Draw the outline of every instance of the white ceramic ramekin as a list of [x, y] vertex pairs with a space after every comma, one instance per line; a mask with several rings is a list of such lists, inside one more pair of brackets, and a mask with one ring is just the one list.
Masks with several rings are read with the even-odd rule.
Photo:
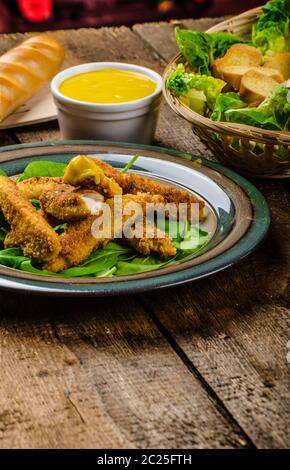
[[[51, 83], [51, 89], [58, 111], [58, 118], [61, 132], [64, 139], [91, 139], [132, 142], [148, 144], [152, 142], [157, 122], [162, 93], [162, 79], [160, 75], [151, 69], [131, 64], [112, 62], [100, 62], [96, 63], [91, 63], [75, 66], [62, 71], [55, 76]], [[153, 93], [146, 97], [138, 100], [115, 104], [102, 104], [90, 103], [69, 98], [62, 94], [59, 90], [60, 84], [66, 79], [75, 75], [101, 69], [116, 69], [127, 70], [141, 73], [155, 81], [157, 85], [156, 89]]]

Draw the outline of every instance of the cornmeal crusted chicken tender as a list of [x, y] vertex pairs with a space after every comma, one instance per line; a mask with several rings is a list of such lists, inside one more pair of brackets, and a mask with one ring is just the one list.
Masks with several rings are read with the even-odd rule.
[[65, 231], [59, 238], [61, 245], [61, 253], [49, 262], [43, 265], [43, 270], [54, 272], [60, 272], [70, 267], [78, 265], [89, 257], [94, 250], [103, 246], [111, 240], [111, 238], [98, 238], [93, 236], [92, 231], [92, 227], [96, 219], [96, 216], [90, 216], [83, 220], [69, 224], [67, 226]]
[[64, 183], [63, 178], [59, 177], [60, 178], [46, 177], [34, 177], [17, 183], [18, 189], [25, 195], [27, 199], [39, 199], [42, 193], [46, 191], [52, 190], [62, 185], [63, 190], [74, 190], [75, 188], [71, 186]]
[[103, 196], [96, 192], [91, 191], [89, 192], [75, 190], [77, 189], [68, 190], [61, 185], [55, 187], [55, 189], [43, 192], [39, 198], [43, 211], [58, 220], [64, 222], [69, 222], [78, 221], [92, 215], [100, 206], [103, 200]]
[[[176, 250], [172, 243], [171, 238], [163, 232], [155, 227], [152, 223], [146, 220], [144, 215], [138, 211], [134, 211], [136, 202], [142, 212], [145, 208], [147, 203], [153, 203], [158, 204], [163, 202], [162, 196], [146, 194], [132, 195], [120, 196], [122, 209], [127, 207], [128, 215], [122, 215], [122, 221], [118, 217], [114, 220], [114, 199], [109, 199], [106, 201], [110, 210], [109, 230], [103, 233], [94, 232], [94, 224], [99, 217], [94, 216], [90, 216], [78, 222], [68, 223], [64, 233], [59, 238], [62, 247], [60, 254], [43, 266], [43, 270], [54, 272], [60, 272], [70, 267], [78, 265], [89, 257], [92, 253], [96, 249], [106, 245], [109, 241], [114, 239], [115, 235], [126, 243], [133, 247], [142, 254], [158, 253], [162, 256], [171, 256], [176, 254]], [[142, 225], [150, 227], [150, 237], [143, 236], [139, 238], [135, 237], [128, 239], [122, 235], [122, 227], [128, 220], [130, 216], [130, 208], [133, 212], [133, 221], [141, 220]]]
[[[129, 194], [122, 196], [122, 221], [120, 225], [123, 234], [119, 234], [125, 243], [134, 248], [141, 254], [148, 255], [151, 253], [156, 253], [163, 257], [170, 256], [174, 256], [176, 253], [176, 249], [172, 242], [172, 238], [163, 231], [157, 228], [151, 221], [146, 218], [146, 210], [147, 204], [154, 204], [156, 207], [164, 205], [164, 198], [160, 195], [153, 195], [146, 193], [139, 193], [136, 195], [129, 195]], [[113, 213], [114, 207], [114, 200], [111, 199], [107, 201], [111, 207]], [[133, 228], [134, 232], [130, 230]]]
[[[151, 229], [152, 235], [148, 236], [140, 237], [124, 238], [124, 242], [130, 246], [134, 248], [140, 253], [144, 255], [148, 255], [152, 253], [156, 253], [162, 257], [172, 256], [176, 255], [176, 248], [173, 246], [171, 237], [156, 227], [151, 223]], [[147, 229], [149, 225], [147, 220]]]
[[11, 247], [20, 247], [23, 251], [24, 255], [34, 259], [40, 262], [46, 262], [58, 255], [61, 249], [60, 242], [56, 233], [29, 202], [23, 194], [17, 187], [15, 182], [6, 177], [0, 176], [0, 207], [6, 220], [11, 225], [11, 230], [7, 235], [4, 243], [6, 248]]

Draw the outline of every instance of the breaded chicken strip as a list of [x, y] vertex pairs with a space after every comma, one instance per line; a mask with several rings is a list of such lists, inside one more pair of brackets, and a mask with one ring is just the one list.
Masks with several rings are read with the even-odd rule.
[[78, 221], [96, 213], [101, 209], [101, 205], [104, 199], [104, 197], [97, 192], [87, 191], [68, 190], [61, 185], [55, 187], [55, 189], [43, 192], [39, 198], [43, 211], [47, 214], [62, 222], [69, 222]]
[[[122, 233], [114, 231], [114, 235], [122, 238], [124, 242], [135, 249], [142, 254], [147, 255], [151, 253], [156, 253], [163, 257], [170, 256], [174, 256], [176, 253], [176, 249], [172, 242], [172, 238], [163, 231], [157, 228], [151, 221], [146, 218], [146, 212], [147, 204], [161, 205], [162, 207], [164, 201], [163, 197], [159, 195], [153, 195], [146, 193], [139, 193], [136, 195], [126, 195], [122, 196], [122, 223], [118, 225], [121, 229]], [[115, 207], [113, 198], [107, 201], [113, 212]]]
[[43, 270], [58, 273], [70, 267], [78, 265], [89, 257], [93, 251], [109, 242], [111, 238], [95, 238], [92, 234], [92, 227], [96, 219], [96, 216], [91, 216], [81, 221], [72, 223], [68, 225], [64, 233], [59, 238], [61, 245], [61, 253], [49, 262], [43, 265]]
[[[148, 255], [152, 253], [156, 253], [162, 257], [173, 256], [176, 254], [176, 249], [172, 243], [171, 237], [156, 227], [151, 223], [151, 233], [150, 237], [146, 236], [139, 238], [136, 237], [128, 238], [123, 237], [124, 243], [136, 249], [140, 253], [144, 255]], [[146, 223], [148, 229], [148, 220]]]
[[[177, 205], [184, 203], [188, 205], [188, 219], [190, 220], [192, 215], [191, 208], [191, 204], [198, 204], [197, 213], [199, 216], [199, 220], [203, 220], [205, 218], [204, 209], [205, 205], [204, 202], [194, 195], [188, 192], [169, 185], [164, 185], [152, 180], [133, 173], [122, 173], [104, 162], [100, 160], [96, 160], [97, 163], [108, 177], [114, 178], [123, 190], [123, 194], [138, 194], [138, 192], [162, 195], [164, 199], [165, 203], [173, 203]], [[177, 212], [177, 215], [182, 215]]]
[[[105, 176], [113, 180], [122, 188], [123, 194], [138, 194], [138, 192], [162, 195], [166, 203], [173, 203], [177, 206], [182, 203], [187, 204], [188, 212], [187, 216], [189, 221], [198, 218], [202, 221], [205, 217], [204, 209], [205, 207], [204, 201], [201, 200], [196, 196], [186, 191], [177, 188], [173, 186], [165, 185], [156, 182], [152, 180], [138, 175], [134, 173], [122, 173], [118, 170], [110, 165], [100, 160], [91, 158], [86, 156], [79, 156], [77, 158], [78, 164], [82, 166], [84, 173], [87, 164], [90, 172], [96, 171], [95, 166], [102, 170]], [[87, 187], [93, 187], [93, 181], [92, 177], [78, 181], [80, 186]], [[195, 206], [192, 212], [192, 204], [198, 205], [198, 207]], [[177, 210], [177, 216], [182, 216], [178, 211]], [[69, 178], [66, 182], [70, 182]]]
[[5, 247], [20, 247], [25, 255], [40, 262], [46, 262], [58, 255], [61, 249], [61, 247], [58, 236], [45, 220], [41, 216], [37, 211], [29, 202], [23, 194], [17, 187], [15, 182], [6, 177], [0, 177], [0, 207], [7, 222], [10, 224], [11, 230], [5, 238]]
[[[155, 227], [149, 221], [145, 221], [143, 211], [148, 203], [158, 204], [163, 202], [162, 196], [146, 194], [132, 195], [120, 196], [122, 210], [126, 209], [126, 215], [121, 213], [121, 221], [118, 217], [114, 218], [114, 199], [107, 200], [110, 217], [108, 231], [103, 235], [93, 230], [98, 217], [94, 216], [88, 217], [81, 221], [68, 224], [66, 230], [59, 238], [62, 247], [61, 252], [57, 257], [44, 265], [43, 269], [47, 271], [56, 272], [60, 272], [70, 267], [78, 265], [89, 257], [93, 251], [100, 247], [105, 245], [117, 235], [127, 244], [133, 247], [142, 254], [158, 253], [162, 256], [172, 256], [176, 254], [176, 250], [172, 243], [171, 238], [163, 232]], [[133, 213], [132, 223], [140, 221], [144, 229], [150, 227], [150, 237], [146, 237], [146, 233], [139, 238], [135, 237], [129, 238], [124, 237], [122, 233], [122, 228], [132, 215], [131, 212]], [[136, 211], [136, 202], [138, 205], [139, 210]]]
[[64, 184], [63, 178], [43, 177], [34, 177], [17, 183], [18, 189], [25, 195], [27, 199], [39, 199], [42, 193], [46, 191], [52, 190], [61, 185], [64, 191], [65, 189], [70, 190], [74, 190], [75, 188], [69, 185]]

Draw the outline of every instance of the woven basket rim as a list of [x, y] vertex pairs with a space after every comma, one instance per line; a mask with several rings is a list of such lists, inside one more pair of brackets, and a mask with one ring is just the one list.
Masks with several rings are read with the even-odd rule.
[[[171, 93], [166, 86], [169, 75], [176, 69], [176, 65], [181, 62], [185, 62], [183, 55], [180, 52], [173, 57], [164, 70], [162, 87], [164, 97], [171, 108], [178, 114], [196, 126], [218, 133], [230, 134], [237, 137], [245, 138], [250, 138], [265, 143], [280, 145], [290, 145], [290, 132], [286, 132], [261, 129], [257, 127], [244, 124], [230, 123], [221, 121], [217, 122], [199, 114], [183, 104], [175, 97]], [[256, 19], [258, 14], [262, 13], [262, 7], [257, 7], [221, 22], [208, 29], [206, 32], [227, 31], [228, 27], [233, 27], [242, 20], [252, 20], [247, 23], [251, 23]]]

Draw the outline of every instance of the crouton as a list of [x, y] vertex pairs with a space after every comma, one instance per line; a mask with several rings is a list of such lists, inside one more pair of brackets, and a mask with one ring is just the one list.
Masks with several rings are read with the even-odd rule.
[[240, 89], [241, 80], [244, 75], [251, 70], [257, 71], [264, 75], [271, 77], [279, 83], [281, 83], [284, 81], [283, 77], [279, 71], [273, 68], [261, 67], [237, 66], [228, 66], [221, 69], [221, 72], [223, 76], [223, 80], [233, 87], [236, 91]]
[[273, 55], [265, 62], [264, 67], [268, 67], [273, 68], [279, 71], [282, 75], [284, 79], [284, 80], [288, 80], [290, 77], [290, 52], [280, 52], [282, 53], [277, 53]]
[[217, 58], [211, 65], [211, 70], [214, 77], [222, 79], [221, 73], [221, 69], [222, 63], [221, 65], [222, 58]]
[[235, 44], [231, 46], [223, 57], [215, 60], [212, 65], [212, 69], [215, 76], [222, 79], [222, 68], [230, 66], [250, 66], [254, 67], [262, 65], [263, 59], [261, 52], [255, 47], [244, 44]]
[[252, 106], [256, 106], [260, 104], [269, 94], [275, 86], [279, 83], [271, 77], [264, 74], [259, 70], [249, 70], [241, 79], [240, 91], [240, 95], [243, 100]]
[[228, 66], [221, 68], [220, 72], [223, 77], [223, 80], [227, 82], [233, 88], [237, 91], [240, 87], [241, 79], [245, 73], [247, 73], [252, 68], [249, 66], [242, 66], [235, 65], [231, 66]]

